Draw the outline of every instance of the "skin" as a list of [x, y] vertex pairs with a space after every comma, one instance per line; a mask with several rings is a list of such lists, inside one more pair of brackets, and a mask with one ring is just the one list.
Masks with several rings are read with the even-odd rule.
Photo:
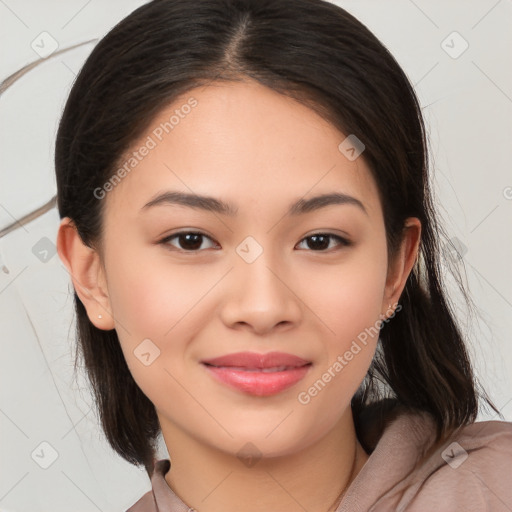
[[[369, 336], [366, 345], [306, 404], [299, 403], [298, 394], [309, 389], [350, 347], [359, 334], [393, 312], [388, 305], [396, 305], [417, 256], [421, 229], [419, 219], [408, 218], [401, 247], [394, 262], [387, 261], [384, 221], [376, 185], [362, 156], [351, 162], [337, 147], [347, 137], [307, 107], [251, 81], [219, 84], [192, 90], [159, 114], [146, 134], [131, 149], [138, 149], [156, 127], [193, 96], [199, 103], [106, 197], [105, 232], [101, 253], [84, 246], [68, 217], [62, 220], [58, 236], [58, 251], [92, 323], [100, 329], [116, 329], [126, 361], [137, 384], [155, 405], [172, 466], [165, 480], [185, 503], [201, 512], [232, 512], [240, 510], [240, 502], [246, 512], [273, 510], [324, 512], [335, 509], [337, 498], [369, 459], [355, 436], [350, 400], [363, 380], [374, 354], [378, 338]], [[270, 397], [253, 396], [216, 382], [199, 362], [204, 359], [245, 350], [262, 353], [276, 350], [295, 354], [313, 363], [306, 377], [291, 388]], [[140, 211], [147, 202], [166, 189], [210, 195], [234, 204], [239, 212], [233, 217], [178, 205], [160, 205]], [[295, 200], [333, 191], [347, 193], [363, 202], [367, 214], [352, 204], [331, 205], [293, 218], [284, 214]], [[249, 264], [235, 250], [248, 235], [255, 239], [264, 252]], [[143, 339], [149, 339], [161, 352], [148, 367], [133, 353]], [[201, 231], [208, 236], [198, 240], [195, 251], [184, 252], [192, 245], [177, 237], [161, 245], [158, 241], [178, 231]], [[330, 233], [348, 238], [353, 244], [346, 247], [332, 237], [319, 249], [305, 238], [317, 233]], [[250, 467], [236, 455], [249, 441], [261, 457]]]

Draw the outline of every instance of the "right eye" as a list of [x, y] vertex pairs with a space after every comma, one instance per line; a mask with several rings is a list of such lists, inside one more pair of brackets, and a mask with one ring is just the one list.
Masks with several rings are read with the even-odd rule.
[[[177, 250], [183, 252], [198, 252], [204, 240], [203, 239], [213, 240], [208, 236], [201, 232], [184, 231], [175, 233], [159, 241], [159, 243], [169, 246], [176, 247]], [[177, 247], [169, 242], [176, 239], [178, 244], [182, 247]]]

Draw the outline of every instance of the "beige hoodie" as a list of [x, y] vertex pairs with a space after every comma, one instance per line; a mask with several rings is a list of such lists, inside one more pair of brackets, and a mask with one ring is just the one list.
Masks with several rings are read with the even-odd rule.
[[[370, 448], [370, 457], [350, 485], [336, 512], [486, 512], [512, 512], [512, 422], [496, 421], [477, 422], [464, 427], [441, 444], [434, 445], [435, 427], [433, 419], [427, 413], [412, 413], [398, 407], [383, 425], [382, 431], [370, 433], [368, 428], [360, 430], [359, 437], [364, 441], [363, 445]], [[125, 512], [189, 512], [193, 510], [180, 499], [167, 484], [164, 476], [170, 468], [170, 459], [161, 459], [155, 463], [155, 469], [151, 479], [152, 488]]]

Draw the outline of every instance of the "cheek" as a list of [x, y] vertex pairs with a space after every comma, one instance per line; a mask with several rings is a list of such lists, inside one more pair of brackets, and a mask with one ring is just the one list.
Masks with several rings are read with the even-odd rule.
[[202, 328], [197, 316], [201, 303], [197, 303], [210, 286], [209, 281], [193, 272], [186, 272], [178, 266], [169, 264], [165, 257], [159, 261], [143, 262], [143, 252], [139, 255], [132, 250], [129, 257], [123, 256], [118, 258], [108, 271], [109, 295], [117, 332], [126, 362], [135, 381], [140, 388], [155, 405], [162, 403], [170, 396], [180, 396], [181, 388], [171, 376], [183, 380], [176, 370], [179, 366], [178, 362], [183, 360], [187, 339], [194, 335], [194, 330]]
[[344, 265], [339, 265], [335, 272], [331, 267], [316, 274], [315, 294], [309, 294], [314, 311], [322, 321], [318, 325], [322, 326], [324, 334], [324, 352], [315, 372], [299, 391], [297, 402], [307, 411], [318, 419], [318, 424], [331, 425], [338, 420], [341, 412], [347, 407], [351, 399], [365, 377], [374, 355], [380, 328], [379, 321], [386, 275], [386, 269], [377, 250], [373, 255], [370, 251], [356, 255]]
[[[161, 253], [156, 258], [151, 256], [159, 250], [153, 248], [150, 254], [142, 249], [139, 254], [134, 248], [130, 253], [130, 257], [119, 256], [108, 270], [109, 294], [116, 325], [116, 329], [126, 361], [136, 381], [143, 390], [152, 385], [154, 380], [161, 385], [161, 378], [169, 381], [169, 374], [164, 371], [165, 367], [177, 375], [181, 370], [180, 363], [186, 355], [188, 343], [203, 329], [213, 313], [207, 309], [212, 306], [206, 297], [225, 272], [220, 269], [214, 272], [207, 266], [180, 265], [173, 263]], [[141, 364], [141, 353], [159, 354], [150, 365], [151, 371], [148, 375], [146, 367]]]
[[158, 248], [140, 251], [139, 257], [134, 251], [131, 256], [118, 258], [108, 271], [110, 301], [116, 321], [126, 326], [129, 331], [148, 337], [162, 338], [170, 333], [182, 320], [185, 324], [189, 316], [193, 315], [197, 305], [208, 291], [215, 279], [211, 272], [207, 274], [196, 267], [192, 272], [190, 265], [177, 265], [160, 253], [156, 259], [148, 252], [157, 253]]
[[353, 254], [350, 259], [336, 267], [326, 267], [317, 271], [311, 280], [316, 286], [309, 285], [308, 296], [311, 301], [311, 308], [321, 320], [326, 330], [327, 338], [333, 340], [333, 344], [341, 348], [378, 321], [381, 310], [386, 278], [386, 270], [382, 258], [361, 253]]

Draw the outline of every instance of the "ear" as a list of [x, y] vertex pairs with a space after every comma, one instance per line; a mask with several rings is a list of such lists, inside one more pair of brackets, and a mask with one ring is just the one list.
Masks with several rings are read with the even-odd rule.
[[387, 317], [395, 307], [398, 302], [404, 288], [409, 275], [418, 257], [419, 248], [421, 236], [421, 224], [420, 220], [414, 217], [410, 217], [405, 221], [403, 232], [403, 238], [394, 260], [389, 265], [384, 296], [382, 306], [382, 310], [388, 312]]
[[98, 252], [84, 244], [73, 222], [69, 217], [64, 217], [60, 224], [57, 237], [57, 250], [60, 258], [70, 274], [75, 291], [86, 309], [90, 321], [99, 329], [110, 330], [114, 328], [114, 323], [107, 289], [104, 269]]

